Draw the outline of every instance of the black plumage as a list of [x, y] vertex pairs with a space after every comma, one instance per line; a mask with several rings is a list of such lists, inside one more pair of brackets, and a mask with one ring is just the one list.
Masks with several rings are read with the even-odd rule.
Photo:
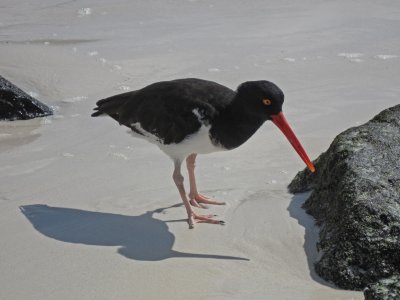
[[[245, 142], [269, 118], [261, 101], [265, 98], [275, 99], [274, 105], [276, 112], [280, 112], [283, 101], [283, 93], [277, 86], [272, 83], [265, 81], [247, 82], [239, 86], [238, 91], [236, 92], [215, 82], [189, 78], [155, 83], [138, 90], [125, 93], [107, 98], [97, 102], [96, 112], [91, 115], [96, 116], [106, 113], [123, 125], [127, 126], [137, 133], [142, 134], [133, 124], [139, 123], [142, 129], [158, 137], [163, 144], [179, 143], [188, 136], [198, 131], [202, 124], [210, 127], [211, 140], [227, 149], [235, 148]], [[197, 111], [198, 115], [192, 112]]]
[[[98, 101], [93, 116], [105, 114], [110, 116], [121, 124], [131, 128], [136, 135], [156, 144], [168, 155], [173, 159], [175, 167], [173, 177], [187, 212], [189, 224], [191, 228], [197, 223], [208, 223], [219, 224], [223, 223], [209, 215], [205, 216], [195, 213], [191, 206], [201, 207], [205, 204], [223, 204], [198, 193], [194, 174], [195, 160], [198, 153], [207, 153], [236, 148], [249, 139], [265, 121], [272, 120], [282, 131], [296, 150], [312, 171], [315, 170], [301, 145], [298, 141], [282, 113], [282, 107], [284, 100], [284, 95], [280, 88], [270, 81], [251, 81], [241, 84], [235, 91], [214, 82], [198, 79], [190, 78], [155, 83], [138, 90], [114, 96]], [[183, 177], [181, 173], [181, 165], [185, 158], [189, 174], [190, 194], [186, 194], [183, 183]]]

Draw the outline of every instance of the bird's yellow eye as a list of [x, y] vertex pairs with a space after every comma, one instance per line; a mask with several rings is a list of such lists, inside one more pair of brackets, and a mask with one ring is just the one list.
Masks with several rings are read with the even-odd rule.
[[269, 99], [263, 99], [263, 104], [267, 106], [270, 106], [272, 103], [273, 102]]

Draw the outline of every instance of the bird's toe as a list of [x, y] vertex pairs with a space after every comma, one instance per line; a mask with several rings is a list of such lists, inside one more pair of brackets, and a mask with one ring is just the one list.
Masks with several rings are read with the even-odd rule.
[[195, 223], [201, 223], [218, 224], [222, 225], [226, 223], [225, 222], [221, 220], [217, 220], [213, 218], [217, 215], [202, 215], [193, 213], [189, 218], [189, 227], [191, 223], [191, 221], [193, 222], [192, 226], [194, 226]]
[[193, 198], [189, 200], [190, 204], [195, 207], [200, 208], [206, 209], [209, 208], [205, 205], [201, 203], [198, 202], [196, 198]]
[[214, 199], [208, 197], [201, 194], [197, 194], [194, 198], [197, 202], [198, 203], [202, 204], [215, 205], [224, 205], [227, 203], [220, 201], [218, 201]]

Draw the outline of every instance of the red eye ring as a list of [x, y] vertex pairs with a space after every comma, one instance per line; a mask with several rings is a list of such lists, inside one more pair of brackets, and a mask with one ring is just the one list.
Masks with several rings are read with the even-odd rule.
[[263, 99], [263, 104], [267, 106], [270, 106], [272, 103], [273, 102], [269, 99]]

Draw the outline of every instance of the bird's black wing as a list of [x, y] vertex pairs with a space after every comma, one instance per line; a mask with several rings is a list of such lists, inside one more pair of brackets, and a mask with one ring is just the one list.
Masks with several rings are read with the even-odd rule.
[[[201, 126], [210, 124], [219, 114], [222, 109], [231, 101], [235, 94], [235, 92], [223, 86], [213, 82], [197, 79], [182, 79], [155, 83], [137, 91], [127, 100], [126, 99], [117, 111], [119, 123], [125, 125], [136, 131], [134, 124], [139, 123], [141, 128], [150, 133], [158, 137], [164, 144], [179, 143], [189, 135], [197, 131]], [[126, 92], [124, 97], [129, 96]]]
[[140, 134], [144, 133], [137, 128], [138, 122], [140, 128], [156, 136], [165, 144], [178, 143], [191, 134], [197, 131], [203, 125], [209, 125], [230, 102], [235, 95], [235, 92], [225, 87], [214, 82], [197, 79], [180, 79], [176, 80], [154, 83], [142, 89], [117, 95], [98, 101], [95, 111], [91, 116], [97, 116], [106, 114], [117, 120], [120, 124], [128, 127]]

